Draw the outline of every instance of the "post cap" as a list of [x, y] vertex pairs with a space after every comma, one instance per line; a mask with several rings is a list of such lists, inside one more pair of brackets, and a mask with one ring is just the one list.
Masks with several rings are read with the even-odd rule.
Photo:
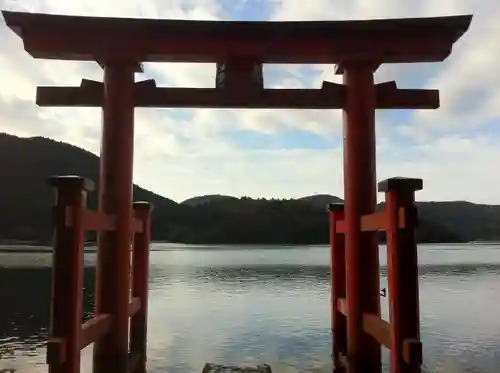
[[406, 190], [417, 191], [423, 189], [423, 179], [412, 178], [398, 177], [394, 177], [382, 181], [378, 183], [378, 191], [381, 192], [397, 191], [402, 190]]
[[137, 202], [133, 202], [133, 207], [134, 211], [141, 212], [151, 212], [154, 208], [153, 204], [149, 202], [145, 201], [135, 201]]
[[65, 175], [61, 176], [53, 176], [49, 177], [49, 186], [57, 188], [70, 188], [81, 189], [90, 192], [95, 189], [95, 183], [90, 179], [75, 175]]
[[327, 211], [332, 212], [340, 212], [344, 211], [344, 203], [342, 202], [336, 202], [334, 203], [329, 203], [327, 206]]

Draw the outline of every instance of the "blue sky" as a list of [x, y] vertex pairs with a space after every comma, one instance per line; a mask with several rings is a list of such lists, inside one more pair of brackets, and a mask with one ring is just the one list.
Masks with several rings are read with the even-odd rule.
[[[285, 20], [296, 21], [438, 16], [472, 13], [474, 19], [469, 31], [455, 46], [450, 57], [443, 63], [382, 66], [376, 73], [375, 82], [395, 80], [400, 88], [436, 88], [440, 90], [441, 109], [425, 111], [393, 110], [378, 111], [376, 116], [378, 180], [395, 175], [424, 178], [424, 189], [418, 196], [424, 200], [467, 200], [500, 204], [500, 172], [496, 172], [500, 151], [500, 75], [496, 73], [500, 52], [500, 25], [496, 19], [500, 6], [496, 0], [450, 0], [445, 2], [402, 0], [317, 0], [305, 2], [301, 0], [142, 0], [123, 0], [118, 8], [113, 0], [88, 1], [34, 0], [14, 1], [0, 0], [2, 9], [95, 16], [223, 20]], [[341, 110], [170, 110], [139, 109], [136, 113], [134, 181], [142, 186], [179, 201], [197, 195], [217, 193], [258, 197], [298, 197], [319, 192], [343, 196], [342, 119]], [[98, 154], [100, 147], [100, 111], [96, 109], [60, 108], [37, 108], [33, 101], [37, 85], [78, 85], [81, 78], [102, 80], [102, 70], [94, 63], [34, 60], [26, 53], [18, 37], [0, 23], [0, 77], [4, 83], [0, 95], [0, 130], [21, 136], [45, 136], [77, 145]], [[137, 76], [137, 80], [152, 78], [161, 86], [192, 87], [214, 87], [215, 65], [165, 64], [145, 64], [145, 74]], [[264, 70], [266, 87], [319, 88], [323, 80], [341, 82], [341, 77], [333, 74], [333, 66], [317, 65], [265, 65]]]

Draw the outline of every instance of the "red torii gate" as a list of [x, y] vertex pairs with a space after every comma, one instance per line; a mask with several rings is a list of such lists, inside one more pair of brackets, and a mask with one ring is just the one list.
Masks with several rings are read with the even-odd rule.
[[[375, 232], [365, 230], [362, 217], [373, 216], [376, 204], [375, 146], [374, 109], [434, 109], [439, 107], [438, 90], [399, 89], [394, 81], [374, 85], [373, 74], [381, 63], [442, 62], [450, 53], [453, 45], [469, 27], [471, 15], [435, 18], [356, 21], [287, 22], [225, 22], [137, 19], [65, 16], [3, 11], [6, 24], [22, 38], [26, 51], [35, 58], [92, 61], [97, 61], [104, 70], [104, 83], [82, 79], [81, 87], [38, 87], [36, 103], [40, 106], [70, 106], [103, 107], [99, 211], [116, 216], [115, 230], [100, 232], [97, 268], [97, 315], [112, 315], [112, 322], [105, 337], [95, 342], [94, 372], [128, 373], [129, 337], [129, 285], [130, 268], [129, 255], [130, 236], [133, 231], [132, 188], [134, 107], [288, 108], [305, 109], [344, 109], [345, 218], [340, 229], [337, 223], [332, 225], [332, 247], [338, 245], [336, 232], [345, 232], [346, 296], [343, 303], [333, 299], [333, 320], [340, 311], [348, 315], [345, 330], [336, 330], [334, 357], [337, 371], [343, 371], [347, 365], [350, 373], [380, 372], [380, 345], [365, 329], [363, 316], [370, 315], [380, 318], [378, 247]], [[135, 83], [134, 73], [142, 71], [142, 62], [165, 62], [217, 63], [216, 88], [158, 88], [153, 79]], [[321, 89], [267, 89], [263, 88], [262, 63], [337, 64], [336, 73], [343, 74], [344, 84], [324, 82]], [[53, 372], [75, 373], [79, 368], [79, 346], [68, 343], [65, 360], [48, 364]], [[398, 331], [394, 328], [393, 335], [395, 349], [391, 367], [392, 372], [419, 369], [419, 364], [402, 363], [401, 346], [397, 345]], [[145, 356], [142, 356], [134, 372], [145, 372]], [[388, 206], [397, 212], [398, 198], [388, 200]], [[391, 189], [399, 180], [390, 179], [383, 187]], [[387, 220], [398, 228], [397, 214]], [[388, 241], [399, 242], [398, 235], [389, 235]], [[413, 314], [418, 315], [418, 297]], [[421, 181], [412, 187], [421, 189]], [[406, 191], [407, 201], [413, 199]]]

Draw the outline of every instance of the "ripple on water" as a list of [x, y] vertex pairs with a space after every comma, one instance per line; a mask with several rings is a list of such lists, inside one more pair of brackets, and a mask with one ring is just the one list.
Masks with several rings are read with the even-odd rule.
[[[222, 363], [270, 364], [274, 372], [331, 372], [329, 318], [329, 284], [328, 247], [293, 248], [266, 250], [260, 248], [237, 250], [233, 247], [222, 250], [212, 247], [206, 250], [174, 249], [151, 252], [148, 364], [150, 372], [200, 372], [205, 362]], [[500, 322], [496, 314], [500, 306], [500, 293], [497, 285], [500, 272], [500, 250], [493, 248], [424, 246], [420, 248], [420, 287], [422, 332], [426, 371], [451, 373], [472, 372], [496, 373], [499, 365]], [[20, 372], [46, 372], [44, 344], [49, 312], [50, 270], [51, 256], [47, 254], [0, 255], [0, 291], [6, 301], [0, 311], [0, 369], [15, 368]], [[86, 254], [85, 313], [92, 313], [94, 271], [91, 266], [96, 256]], [[89, 372], [92, 351], [91, 347], [84, 350], [83, 367]], [[387, 286], [386, 269], [382, 269], [381, 286]], [[387, 297], [382, 302], [383, 315], [387, 319]]]

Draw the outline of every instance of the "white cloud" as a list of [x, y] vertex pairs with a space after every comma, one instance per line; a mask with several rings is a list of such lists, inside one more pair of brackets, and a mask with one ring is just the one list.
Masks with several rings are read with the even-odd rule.
[[[392, 127], [383, 120], [378, 122], [378, 165], [379, 179], [398, 175], [424, 177], [425, 190], [419, 196], [426, 199], [466, 199], [476, 201], [500, 203], [499, 176], [495, 176], [495, 161], [500, 158], [500, 149], [495, 149], [495, 139], [483, 139], [478, 135], [467, 140], [464, 134], [480, 130], [485, 123], [500, 120], [500, 82], [495, 63], [500, 58], [500, 28], [495, 18], [500, 6], [495, 0], [455, 1], [411, 1], [387, 0], [382, 3], [369, 0], [317, 0], [306, 2], [299, 0], [287, 0], [275, 4], [272, 20], [354, 19], [392, 17], [435, 16], [473, 12], [475, 17], [470, 30], [456, 46], [451, 56], [445, 63], [436, 65], [384, 66], [377, 72], [376, 81], [397, 80], [403, 86], [440, 88], [442, 108], [436, 111], [416, 111], [400, 125]], [[195, 195], [217, 193], [257, 196], [301, 196], [317, 192], [342, 195], [341, 111], [247, 110], [173, 110], [137, 109], [136, 114], [135, 182], [168, 197], [180, 200]], [[39, 108], [34, 104], [35, 88], [39, 85], [77, 85], [81, 78], [102, 79], [102, 72], [97, 64], [60, 61], [33, 60], [24, 50], [20, 39], [0, 23], [0, 131], [26, 136], [46, 136], [78, 145], [97, 153], [99, 149], [100, 113], [98, 109], [52, 108]], [[41, 12], [85, 15], [199, 19], [211, 20], [220, 18], [223, 6], [230, 7], [228, 2], [183, 0], [122, 1], [119, 8], [113, 0], [92, 1], [30, 0], [19, 2], [0, 0], [0, 8]], [[225, 139], [222, 133], [242, 129], [272, 134], [299, 128], [336, 141], [338, 146], [330, 150], [298, 149], [244, 150]], [[171, 64], [146, 64], [146, 73], [137, 79], [155, 78], [158, 85], [205, 87], [214, 87], [215, 66], [211, 65]], [[313, 87], [318, 88], [323, 80], [340, 81], [340, 77], [333, 75], [333, 66], [307, 66], [266, 66], [267, 86], [284, 88]], [[415, 74], [432, 77], [415, 84]], [[409, 139], [416, 143], [405, 148], [399, 144]], [[477, 101], [470, 104], [471, 97]]]

